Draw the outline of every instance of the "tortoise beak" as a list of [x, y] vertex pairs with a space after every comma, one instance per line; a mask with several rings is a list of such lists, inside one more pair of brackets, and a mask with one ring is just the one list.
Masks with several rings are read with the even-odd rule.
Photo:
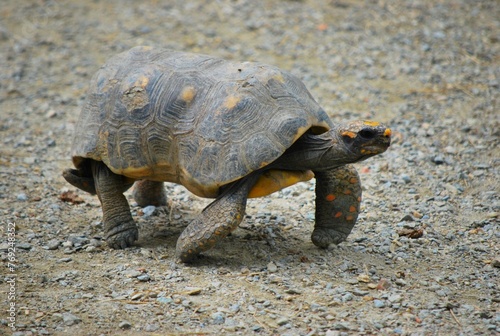
[[386, 151], [390, 145], [391, 141], [391, 129], [386, 127], [382, 125], [379, 125], [375, 127], [367, 127], [362, 129], [358, 132], [358, 136], [362, 142], [360, 152], [363, 155], [367, 156], [374, 155], [382, 153]]

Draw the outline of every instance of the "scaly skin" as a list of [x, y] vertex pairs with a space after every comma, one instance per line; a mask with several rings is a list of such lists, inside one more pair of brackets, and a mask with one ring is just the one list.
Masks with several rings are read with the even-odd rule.
[[123, 193], [124, 185], [123, 177], [115, 174], [103, 163], [99, 161], [92, 161], [91, 166], [97, 194], [101, 203], [103, 214], [103, 219], [106, 241], [109, 246], [116, 249], [128, 247], [134, 243], [138, 238], [138, 229], [131, 215], [129, 205]]
[[159, 206], [163, 206], [167, 204], [167, 197], [163, 182], [152, 181], [144, 180], [140, 180], [135, 182], [133, 191], [132, 193], [135, 200], [142, 208], [149, 205]]
[[257, 179], [259, 175], [253, 175], [236, 182], [229, 188], [218, 198], [204, 209], [200, 215], [190, 223], [182, 233], [178, 239], [176, 249], [176, 258], [183, 262], [188, 262], [192, 260], [201, 252], [211, 249], [221, 240], [238, 227], [244, 217], [248, 193], [251, 188]]
[[315, 228], [311, 237], [313, 243], [317, 246], [325, 248], [332, 244], [338, 244], [345, 240], [353, 228], [358, 217], [362, 191], [359, 177], [355, 169], [352, 165], [346, 165], [336, 169], [323, 172], [315, 172], [316, 179], [316, 219]]

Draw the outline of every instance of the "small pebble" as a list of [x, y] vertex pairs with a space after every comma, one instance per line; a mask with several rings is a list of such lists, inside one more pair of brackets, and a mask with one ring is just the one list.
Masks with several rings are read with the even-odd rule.
[[146, 218], [151, 216], [155, 214], [156, 210], [156, 207], [152, 205], [149, 205], [142, 209], [143, 213], [143, 217]]
[[271, 261], [272, 262], [268, 263], [267, 268], [268, 272], [273, 273], [277, 272], [278, 268], [276, 264], [275, 263]]
[[21, 242], [16, 244], [16, 247], [23, 250], [30, 250], [32, 247], [32, 245], [28, 243], [23, 243]]
[[27, 195], [24, 193], [19, 194], [17, 196], [17, 200], [20, 201], [27, 201], [28, 199]]
[[118, 327], [121, 329], [126, 330], [131, 328], [132, 326], [130, 322], [126, 321], [123, 321], [119, 323]]
[[385, 302], [382, 300], [375, 299], [373, 302], [375, 308], [384, 308], [385, 306]]
[[164, 304], [168, 304], [173, 302], [174, 301], [170, 298], [166, 297], [158, 297], [156, 300], [156, 301]]
[[61, 241], [59, 240], [54, 239], [54, 240], [49, 241], [46, 246], [47, 249], [50, 250], [56, 250], [61, 245]]
[[289, 323], [289, 319], [285, 317], [279, 317], [276, 321], [277, 325], [281, 326], [285, 325]]
[[221, 312], [216, 312], [211, 315], [211, 319], [212, 318], [214, 324], [223, 324], [225, 320], [225, 314]]
[[435, 156], [432, 161], [436, 164], [439, 165], [445, 163], [445, 161], [443, 157], [439, 155], [437, 156]]
[[154, 332], [160, 329], [160, 326], [156, 324], [147, 324], [145, 328], [145, 331], [148, 332]]
[[65, 325], [70, 326], [80, 323], [82, 321], [79, 317], [74, 315], [70, 313], [63, 313], [62, 316], [63, 321]]
[[142, 275], [143, 273], [143, 272], [136, 270], [132, 269], [130, 270], [126, 270], [124, 273], [124, 275], [128, 278], [136, 278]]
[[149, 275], [148, 274], [144, 274], [139, 276], [138, 275], [137, 279], [142, 282], [145, 282], [150, 280], [151, 279]]

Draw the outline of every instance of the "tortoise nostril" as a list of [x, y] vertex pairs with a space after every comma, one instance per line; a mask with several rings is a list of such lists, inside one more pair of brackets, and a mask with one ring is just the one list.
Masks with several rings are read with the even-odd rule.
[[373, 129], [367, 129], [369, 128], [365, 129], [364, 129], [358, 132], [358, 135], [367, 140], [375, 138], [377, 136], [377, 132]]

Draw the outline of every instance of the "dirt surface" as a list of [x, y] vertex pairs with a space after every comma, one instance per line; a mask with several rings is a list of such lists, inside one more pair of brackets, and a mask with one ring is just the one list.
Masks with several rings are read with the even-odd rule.
[[[500, 333], [499, 129], [500, 7], [497, 1], [307, 1], [222, 0], [218, 1], [2, 1], [0, 8], [0, 199], [2, 276], [0, 280], [0, 335], [226, 334], [299, 335], [493, 335]], [[102, 240], [101, 209], [97, 198], [71, 187], [61, 178], [62, 169], [71, 167], [69, 148], [90, 77], [108, 57], [137, 45], [149, 45], [210, 54], [236, 60], [254, 60], [276, 65], [302, 78], [313, 95], [334, 120], [375, 119], [391, 125], [394, 143], [386, 153], [358, 165], [364, 194], [360, 219], [346, 242], [325, 250], [316, 248], [309, 239], [314, 223], [314, 182], [299, 184], [265, 198], [249, 201], [245, 221], [231, 236], [189, 266], [174, 263], [175, 242], [181, 231], [209, 201], [189, 194], [182, 186], [168, 185], [169, 207], [141, 209], [130, 197], [133, 215], [141, 230], [138, 245], [124, 250], [110, 250]], [[15, 251], [10, 249], [9, 235], [15, 228]]]

